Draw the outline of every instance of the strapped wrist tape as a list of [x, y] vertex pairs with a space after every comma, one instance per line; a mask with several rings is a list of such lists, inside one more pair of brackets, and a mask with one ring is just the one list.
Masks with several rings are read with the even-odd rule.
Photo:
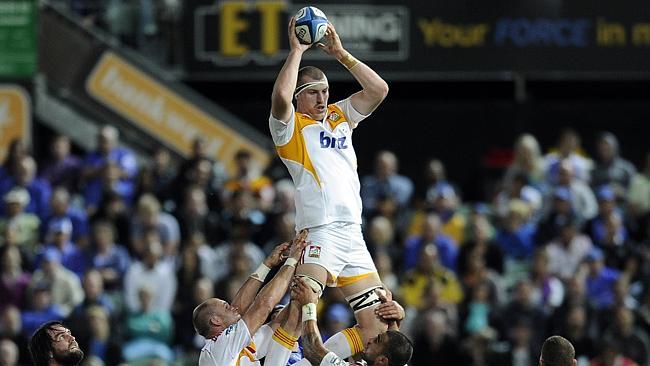
[[357, 59], [348, 52], [347, 54], [340, 59], [338, 61], [342, 64], [349, 70], [350, 70], [354, 67], [359, 63], [359, 60]]
[[290, 257], [286, 259], [284, 264], [285, 266], [289, 266], [296, 267], [296, 264], [299, 262], [295, 259]]
[[309, 303], [302, 306], [302, 321], [304, 322], [309, 320], [313, 320], [315, 321], [317, 320], [316, 309], [316, 304], [312, 303]]
[[261, 263], [255, 271], [249, 276], [256, 280], [263, 282], [265, 281], [266, 277], [270, 271], [270, 268], [268, 267], [263, 263]]

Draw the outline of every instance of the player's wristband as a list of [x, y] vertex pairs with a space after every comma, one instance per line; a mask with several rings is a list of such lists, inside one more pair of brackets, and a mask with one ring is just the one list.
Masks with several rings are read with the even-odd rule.
[[338, 61], [342, 64], [349, 70], [350, 70], [354, 67], [359, 63], [359, 60], [357, 59], [348, 52], [345, 53], [347, 54], [340, 59]]
[[304, 322], [309, 320], [313, 320], [315, 321], [317, 320], [316, 309], [316, 304], [312, 303], [309, 303], [302, 306], [302, 321]]
[[297, 260], [291, 257], [286, 259], [284, 264], [285, 266], [289, 266], [296, 267], [296, 265], [298, 262]]
[[266, 277], [270, 271], [270, 268], [268, 267], [263, 263], [261, 263], [255, 271], [255, 272], [250, 275], [252, 278], [261, 282], [265, 281]]

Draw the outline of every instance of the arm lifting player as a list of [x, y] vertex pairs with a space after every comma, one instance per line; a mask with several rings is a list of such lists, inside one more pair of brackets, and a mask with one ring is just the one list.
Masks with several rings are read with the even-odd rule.
[[[255, 278], [255, 276], [262, 277], [257, 271], [240, 290], [235, 300], [244, 310], [240, 316], [240, 310], [220, 299], [212, 298], [205, 301], [195, 308], [193, 314], [193, 324], [198, 333], [206, 338], [206, 346], [202, 349], [198, 365], [204, 366], [211, 365], [227, 366], [234, 365], [251, 342], [253, 336], [258, 330], [284, 294], [294, 274], [296, 265], [306, 245], [305, 238], [306, 232], [301, 232], [298, 238], [292, 243], [289, 256], [273, 279], [255, 296], [255, 288], [259, 288], [264, 278]], [[250, 298], [255, 298], [252, 302], [243, 298], [243, 294], [248, 294]], [[283, 248], [279, 248], [280, 254]]]
[[[338, 366], [349, 365], [343, 359], [330, 350], [323, 344], [317, 324], [316, 313], [316, 304], [318, 300], [318, 296], [304, 280], [300, 278], [292, 290], [296, 293], [295, 298], [302, 307], [302, 319], [303, 323], [302, 338], [304, 356], [312, 365], [331, 366]], [[356, 364], [376, 366], [404, 365], [409, 361], [413, 351], [412, 344], [407, 337], [395, 329], [397, 325], [392, 325], [389, 330], [385, 331], [368, 341], [362, 355], [362, 361]], [[388, 302], [386, 308], [393, 307], [394, 303]]]

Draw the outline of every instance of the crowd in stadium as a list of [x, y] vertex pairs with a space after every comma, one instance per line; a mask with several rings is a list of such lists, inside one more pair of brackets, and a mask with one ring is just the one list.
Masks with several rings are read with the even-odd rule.
[[[596, 151], [583, 151], [577, 133], [567, 129], [559, 135], [556, 147], [541, 147], [535, 137], [526, 133], [513, 142], [514, 160], [504, 172], [498, 191], [481, 202], [463, 202], [461, 189], [445, 173], [444, 162], [434, 159], [423, 161], [424, 177], [408, 177], [398, 174], [398, 157], [389, 151], [377, 152], [373, 175], [361, 176], [365, 239], [384, 282], [408, 314], [400, 327], [415, 343], [411, 365], [536, 365], [542, 341], [550, 334], [562, 334], [574, 344], [579, 365], [646, 365], [650, 363], [650, 153], [639, 169], [619, 155], [619, 143], [612, 133], [603, 133], [594, 144]], [[0, 354], [18, 354], [19, 365], [29, 364], [27, 338], [46, 320], [64, 319], [87, 356], [85, 365], [137, 364], [155, 359], [162, 364], [195, 364], [204, 339], [196, 334], [191, 321], [192, 309], [205, 299], [214, 296], [230, 301], [241, 285], [275, 245], [294, 237], [294, 188], [289, 176], [266, 175], [246, 151], [240, 151], [235, 157], [236, 174], [226, 174], [225, 164], [205, 156], [205, 141], [197, 137], [191, 158], [180, 161], [162, 147], [143, 162], [120, 144], [118, 130], [107, 125], [98, 131], [96, 151], [76, 157], [66, 136], [53, 137], [48, 156], [33, 156], [22, 141], [13, 142], [0, 169]], [[324, 339], [354, 324], [352, 311], [336, 289], [328, 289], [319, 303], [319, 318]]]

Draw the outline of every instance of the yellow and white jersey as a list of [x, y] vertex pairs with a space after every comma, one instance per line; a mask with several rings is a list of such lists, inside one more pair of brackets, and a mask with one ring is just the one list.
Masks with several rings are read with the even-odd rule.
[[367, 117], [354, 110], [349, 98], [327, 106], [327, 115], [323, 121], [318, 121], [305, 114], [297, 113], [292, 105], [293, 118], [288, 121], [279, 121], [271, 115], [269, 121], [271, 134], [278, 153], [292, 177], [296, 188], [296, 229], [301, 230], [339, 221], [361, 224], [361, 216], [362, 206], [360, 196], [360, 184], [357, 171], [357, 159], [352, 143], [352, 131], [358, 123]]
[[251, 341], [248, 329], [244, 321], [240, 320], [239, 322], [232, 325], [228, 328], [219, 336], [215, 339], [207, 340], [205, 345], [201, 351], [199, 362], [199, 366], [261, 366], [260, 359], [268, 355], [267, 359], [271, 357], [271, 363], [276, 363], [282, 366], [286, 365], [290, 355], [294, 344], [287, 340], [282, 330], [273, 331], [268, 325], [262, 325], [254, 335]]
[[[252, 362], [256, 359], [255, 354], [255, 348], [251, 338], [250, 333], [245, 322], [241, 318], [238, 322], [225, 329], [219, 336], [213, 339], [208, 339], [200, 354], [199, 362], [199, 366], [235, 366], [242, 365], [241, 360], [248, 360]], [[251, 363], [245, 365], [251, 365]]]

